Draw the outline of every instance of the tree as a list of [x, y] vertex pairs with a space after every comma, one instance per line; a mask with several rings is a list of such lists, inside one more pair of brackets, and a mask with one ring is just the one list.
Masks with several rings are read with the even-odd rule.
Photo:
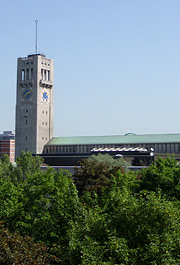
[[[78, 182], [83, 191], [79, 198], [77, 189], [67, 171], [54, 172], [51, 168], [42, 172], [39, 165], [32, 170], [25, 155], [17, 168], [10, 169], [8, 160], [0, 163], [0, 219], [6, 228], [0, 227], [0, 263], [3, 264], [7, 252], [6, 264], [24, 264], [21, 260], [23, 253], [27, 253], [26, 264], [31, 264], [33, 251], [37, 257], [42, 257], [42, 265], [45, 259], [55, 255], [54, 265], [59, 257], [58, 264], [68, 265], [103, 264], [110, 265], [119, 264], [134, 265], [139, 264], [143, 265], [150, 264], [171, 264], [176, 265], [180, 264], [179, 250], [180, 226], [180, 218], [179, 214], [180, 206], [178, 193], [180, 170], [179, 166], [173, 159], [162, 160], [160, 159], [147, 169], [137, 173], [131, 171], [127, 172], [116, 164], [115, 160], [99, 156], [86, 161], [82, 170], [82, 183]], [[29, 156], [29, 161], [33, 164], [37, 165], [36, 157]], [[83, 180], [83, 176], [87, 176], [89, 181]], [[35, 245], [41, 241], [43, 245]], [[86, 186], [83, 190], [83, 182]], [[27, 243], [30, 249], [28, 253]], [[2, 172], [4, 167], [6, 173]], [[46, 263], [51, 264], [51, 260]], [[29, 235], [33, 240], [29, 239]]]
[[32, 239], [31, 238], [27, 236], [23, 237], [19, 234], [17, 232], [13, 233], [11, 233], [8, 229], [4, 228], [3, 227], [1, 223], [0, 226], [0, 264], [3, 265], [8, 264], [25, 265], [29, 264], [30, 265], [35, 265], [42, 264], [40, 265], [53, 264], [60, 264], [60, 259], [55, 256], [50, 254], [48, 249], [46, 245], [41, 243], [34, 243]]
[[42, 165], [43, 161], [43, 159], [39, 156], [31, 156], [33, 155], [29, 152], [24, 152], [23, 150], [21, 154], [18, 158], [17, 156], [16, 164], [17, 162], [17, 167], [15, 168], [15, 172], [14, 172], [17, 178], [17, 181], [23, 181], [26, 177], [27, 175], [31, 175], [34, 173], [40, 173], [41, 171], [40, 166]]
[[180, 167], [176, 160], [172, 158], [168, 157], [170, 158], [164, 159], [160, 158], [152, 164], [146, 169], [142, 170], [139, 174], [140, 184], [139, 182], [140, 186], [139, 190], [157, 191], [160, 190], [162, 191], [163, 195], [167, 196], [170, 200], [176, 199], [180, 200]]
[[125, 172], [126, 168], [125, 167], [129, 164], [122, 158], [114, 159], [114, 158], [107, 154], [101, 155], [103, 154], [98, 154], [100, 155], [93, 155], [87, 159], [83, 159], [80, 163], [80, 168], [78, 168], [73, 178], [77, 188], [79, 192], [79, 196], [80, 196], [86, 191], [91, 191], [89, 192], [95, 191], [99, 194], [101, 192], [102, 188], [106, 186], [109, 178], [111, 174], [116, 175], [116, 173], [119, 169], [121, 172]]
[[9, 156], [5, 154], [0, 160], [0, 178], [10, 178], [12, 175], [12, 171], [13, 173], [14, 168], [11, 162], [10, 161]]
[[[150, 264], [180, 264], [179, 249], [180, 228], [179, 224], [180, 220], [179, 211], [179, 207], [173, 202], [162, 197], [161, 193], [149, 192], [142, 192], [133, 195], [124, 182], [122, 190], [117, 181], [117, 186], [114, 178], [111, 186], [107, 186], [102, 194], [97, 197], [90, 193], [85, 193], [89, 198], [85, 200], [84, 211], [84, 217], [80, 219], [71, 232], [72, 237], [69, 244], [72, 250], [72, 257], [76, 257], [71, 264], [123, 264], [134, 265], [139, 264], [143, 265]], [[96, 203], [92, 204], [91, 200], [96, 201]]]
[[60, 256], [65, 254], [69, 239], [69, 232], [71, 229], [72, 223], [78, 220], [81, 207], [79, 201], [76, 188], [72, 181], [70, 174], [66, 171], [54, 172], [52, 168], [46, 171], [40, 170], [41, 161], [36, 157], [32, 157], [32, 155], [23, 153], [17, 162], [17, 166], [12, 172], [9, 177], [0, 177], [0, 218], [11, 231], [18, 231], [21, 235], [33, 237], [35, 241], [42, 241], [55, 250], [58, 254]]

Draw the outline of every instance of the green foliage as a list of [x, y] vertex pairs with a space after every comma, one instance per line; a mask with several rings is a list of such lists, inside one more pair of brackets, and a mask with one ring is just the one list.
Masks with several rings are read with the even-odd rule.
[[[17, 162], [17, 168], [12, 167], [6, 156], [0, 162], [0, 218], [11, 231], [0, 227], [0, 264], [43, 264], [55, 264], [72, 265], [99, 264], [108, 265], [121, 264], [125, 265], [150, 264], [154, 265], [169, 264], [176, 265], [180, 264], [180, 214], [179, 191], [180, 167], [175, 160], [169, 158], [165, 160], [160, 159], [146, 169], [138, 173], [132, 172], [125, 172], [120, 161], [104, 156], [93, 156], [88, 160], [82, 161], [82, 167], [75, 176], [75, 181], [80, 193], [79, 198], [77, 190], [68, 172], [64, 171], [56, 172], [50, 169], [41, 172], [40, 167], [42, 160], [24, 152]], [[35, 239], [35, 244], [29, 236]], [[39, 246], [38, 242], [43, 242]]]
[[61, 171], [58, 173], [50, 169], [46, 171], [41, 171], [40, 168], [41, 160], [36, 157], [32, 157], [32, 155], [23, 153], [17, 162], [17, 168], [13, 169], [12, 174], [7, 177], [0, 177], [0, 220], [3, 220], [8, 228], [12, 231], [18, 231], [23, 235], [27, 235], [32, 236], [35, 240], [44, 242], [55, 249], [57, 249], [56, 245], [60, 246], [60, 250], [58, 250], [58, 255], [63, 257], [69, 238], [69, 231], [71, 228], [71, 223], [75, 222], [78, 218], [80, 209], [79, 201], [76, 188], [71, 179], [69, 173], [65, 171]]
[[40, 167], [42, 165], [43, 161], [41, 157], [37, 156], [34, 157], [30, 152], [24, 152], [24, 151], [20, 154], [22, 155], [18, 157], [16, 161], [17, 165], [17, 166], [14, 171], [15, 171], [14, 177], [15, 176], [16, 178], [18, 183], [23, 181], [26, 177], [27, 175], [31, 175], [35, 173], [39, 173], [41, 172]]
[[0, 160], [0, 178], [8, 178], [12, 176], [13, 168], [14, 170], [12, 163], [10, 163], [10, 160], [8, 155], [4, 155]]
[[140, 183], [140, 190], [156, 191], [161, 190], [163, 194], [169, 198], [170, 199], [176, 199], [180, 200], [180, 166], [178, 165], [176, 160], [172, 158], [169, 158], [165, 159], [159, 158], [156, 162], [147, 168], [140, 172], [139, 176], [141, 180]]
[[6, 219], [9, 218], [14, 218], [14, 216], [18, 211], [18, 209], [22, 207], [22, 203], [20, 202], [21, 194], [21, 190], [18, 188], [11, 182], [6, 178], [0, 178], [0, 220]]
[[82, 258], [74, 260], [70, 264], [143, 264], [180, 264], [179, 250], [180, 226], [179, 208], [175, 206], [173, 202], [168, 201], [153, 193], [141, 193], [137, 196], [133, 196], [127, 193], [122, 193], [117, 188], [112, 199], [112, 190], [106, 194], [106, 198], [103, 205], [101, 199], [101, 205], [92, 207], [85, 206], [84, 218], [75, 226], [72, 232], [72, 237], [70, 244], [73, 250], [73, 256]]
[[33, 240], [29, 237], [23, 237], [21, 236], [17, 233], [12, 233], [7, 229], [6, 229], [1, 226], [0, 227], [0, 263], [1, 265], [6, 264], [27, 265], [35, 265], [42, 264], [40, 265], [55, 264], [59, 264], [60, 260], [60, 259], [55, 256], [50, 254], [46, 245], [41, 243], [37, 244], [33, 242]]
[[121, 172], [125, 172], [125, 170], [123, 167], [128, 165], [128, 163], [122, 158], [115, 159], [110, 156], [111, 155], [105, 154], [103, 155], [101, 154], [97, 155], [93, 155], [87, 159], [82, 160], [80, 163], [81, 168], [78, 168], [75, 174], [74, 179], [76, 185], [80, 196], [86, 191], [91, 191], [89, 192], [95, 191], [99, 194], [102, 190], [107, 184], [110, 176], [112, 175], [116, 175], [116, 173], [119, 169]]

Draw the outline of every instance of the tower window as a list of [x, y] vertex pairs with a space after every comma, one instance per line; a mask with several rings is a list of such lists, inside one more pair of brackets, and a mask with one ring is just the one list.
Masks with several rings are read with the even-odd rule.
[[25, 71], [26, 70], [22, 69], [21, 78], [23, 82], [25, 79]]
[[26, 142], [27, 140], [27, 135], [26, 137]]
[[46, 80], [47, 76], [46, 74], [47, 72], [48, 71], [44, 70], [44, 80]]
[[50, 81], [50, 71], [48, 69], [47, 74], [47, 80]]
[[29, 69], [27, 69], [26, 72], [26, 79], [29, 80]]
[[41, 78], [43, 81], [43, 69], [41, 69]]
[[26, 118], [26, 126], [28, 122]]
[[31, 78], [35, 77], [34, 76], [33, 68], [31, 68]]

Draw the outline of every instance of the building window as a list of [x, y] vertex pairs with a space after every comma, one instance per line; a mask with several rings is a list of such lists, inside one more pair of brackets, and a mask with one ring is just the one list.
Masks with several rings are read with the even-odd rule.
[[26, 126], [28, 122], [26, 118]]
[[27, 142], [27, 135], [25, 139], [26, 139]]
[[41, 78], [43, 81], [43, 69], [41, 69]]
[[77, 152], [77, 147], [75, 146], [73, 146], [73, 153]]
[[26, 79], [29, 80], [29, 69], [27, 69], [26, 72]]
[[32, 67], [31, 69], [31, 78], [35, 77], [34, 76], [34, 72]]
[[167, 150], [167, 144], [163, 144], [163, 152], [166, 152]]
[[178, 146], [178, 150], [180, 153], [180, 143]]
[[23, 82], [25, 79], [25, 71], [26, 70], [22, 69], [21, 78]]
[[48, 69], [47, 74], [47, 80], [50, 81], [50, 71]]

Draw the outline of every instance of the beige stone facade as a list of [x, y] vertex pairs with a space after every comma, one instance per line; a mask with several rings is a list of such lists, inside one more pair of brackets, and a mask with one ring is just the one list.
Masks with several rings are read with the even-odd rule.
[[43, 150], [44, 145], [52, 138], [53, 134], [54, 113], [53, 112], [53, 60], [47, 58], [43, 55], [39, 54], [34, 54], [23, 58], [18, 58], [17, 73], [17, 86], [16, 109], [16, 148], [15, 146], [16, 157], [20, 155], [22, 151], [29, 151], [33, 154], [41, 154]]

